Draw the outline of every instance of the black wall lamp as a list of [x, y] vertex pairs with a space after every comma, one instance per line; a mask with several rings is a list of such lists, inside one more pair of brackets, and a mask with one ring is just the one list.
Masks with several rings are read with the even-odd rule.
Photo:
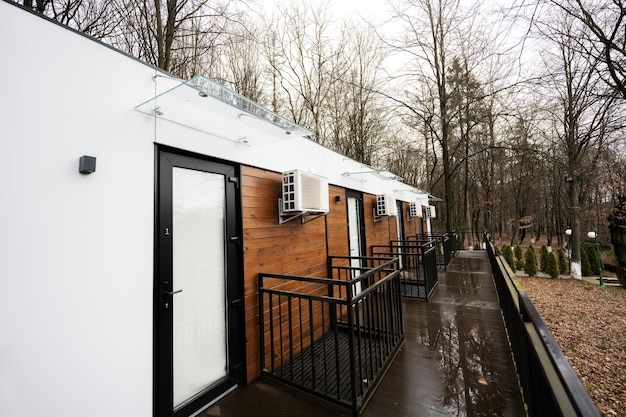
[[84, 174], [90, 174], [96, 171], [96, 157], [84, 155], [79, 158], [79, 173]]

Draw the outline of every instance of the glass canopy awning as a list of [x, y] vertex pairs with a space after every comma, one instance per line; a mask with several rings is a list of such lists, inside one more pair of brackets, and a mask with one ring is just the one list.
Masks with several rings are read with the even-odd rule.
[[343, 175], [348, 177], [353, 176], [362, 176], [371, 175], [377, 177], [378, 179], [389, 180], [395, 180], [400, 182], [404, 179], [387, 170], [378, 170], [372, 168], [364, 171], [348, 172], [344, 172]]
[[[285, 139], [285, 135], [292, 135], [306, 137], [313, 135], [311, 131], [269, 110], [255, 102], [202, 75], [196, 75], [191, 79], [140, 104], [134, 108], [138, 111], [200, 131], [215, 135], [221, 126], [230, 134], [216, 136], [248, 145], [267, 143]], [[234, 111], [232, 120], [224, 120], [229, 115], [220, 113], [220, 109], [216, 107], [214, 101], [207, 101], [208, 96], [232, 107]], [[254, 138], [249, 138], [237, 127], [237, 123], [255, 127]]]

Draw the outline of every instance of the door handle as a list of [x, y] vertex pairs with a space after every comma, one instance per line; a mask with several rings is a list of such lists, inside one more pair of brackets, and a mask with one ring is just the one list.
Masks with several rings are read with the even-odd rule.
[[169, 295], [173, 295], [179, 293], [180, 293], [184, 290], [180, 289], [179, 290], [171, 291], [164, 291], [165, 294]]

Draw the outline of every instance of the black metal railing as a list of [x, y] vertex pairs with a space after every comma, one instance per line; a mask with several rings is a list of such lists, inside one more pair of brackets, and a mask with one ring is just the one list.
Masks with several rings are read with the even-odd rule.
[[525, 292], [517, 288], [513, 279], [513, 274], [503, 257], [497, 254], [489, 235], [485, 232], [485, 241], [508, 335], [513, 357], [529, 416], [534, 417], [544, 416], [599, 417], [599, 412], [551, 333]]
[[458, 237], [456, 232], [449, 232], [443, 235], [443, 245], [444, 259], [446, 270], [448, 264], [449, 264], [457, 251]]
[[435, 245], [430, 240], [423, 243], [413, 240], [397, 240], [395, 241], [390, 241], [389, 245], [375, 245], [371, 246], [371, 254], [375, 257], [397, 257], [399, 261], [401, 293], [403, 297], [415, 298], [423, 300], [428, 300], [438, 286], [438, 281], [436, 251]]
[[261, 331], [261, 373], [351, 410], [354, 415], [358, 414], [372, 393], [404, 340], [398, 262], [398, 258], [362, 257], [329, 257], [329, 278], [319, 278], [259, 273], [259, 311]]
[[466, 228], [457, 228], [455, 232], [457, 236], [457, 244], [460, 249], [469, 250], [477, 250], [483, 248], [480, 244], [482, 240], [483, 231], [481, 230]]
[[436, 253], [437, 265], [440, 270], [446, 270], [448, 265], [454, 256], [457, 250], [458, 236], [456, 232], [450, 232], [443, 234], [432, 233], [426, 234], [418, 234], [413, 238], [410, 239], [425, 244], [434, 245]]

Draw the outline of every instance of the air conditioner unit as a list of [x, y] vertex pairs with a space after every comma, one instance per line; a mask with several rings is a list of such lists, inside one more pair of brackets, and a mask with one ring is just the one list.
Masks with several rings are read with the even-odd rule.
[[422, 210], [422, 206], [419, 204], [415, 202], [411, 202], [409, 206], [409, 218], [414, 218], [419, 217], [419, 218], [423, 217]]
[[435, 206], [429, 205], [430, 206], [425, 206], [425, 217], [430, 218], [436, 218], [436, 210]]
[[391, 195], [385, 194], [377, 195], [376, 212], [376, 216], [397, 216], [397, 207], [395, 198]]
[[283, 172], [282, 177], [282, 204], [283, 212], [319, 212], [328, 213], [329, 209], [328, 194], [328, 179], [314, 174], [297, 170]]

